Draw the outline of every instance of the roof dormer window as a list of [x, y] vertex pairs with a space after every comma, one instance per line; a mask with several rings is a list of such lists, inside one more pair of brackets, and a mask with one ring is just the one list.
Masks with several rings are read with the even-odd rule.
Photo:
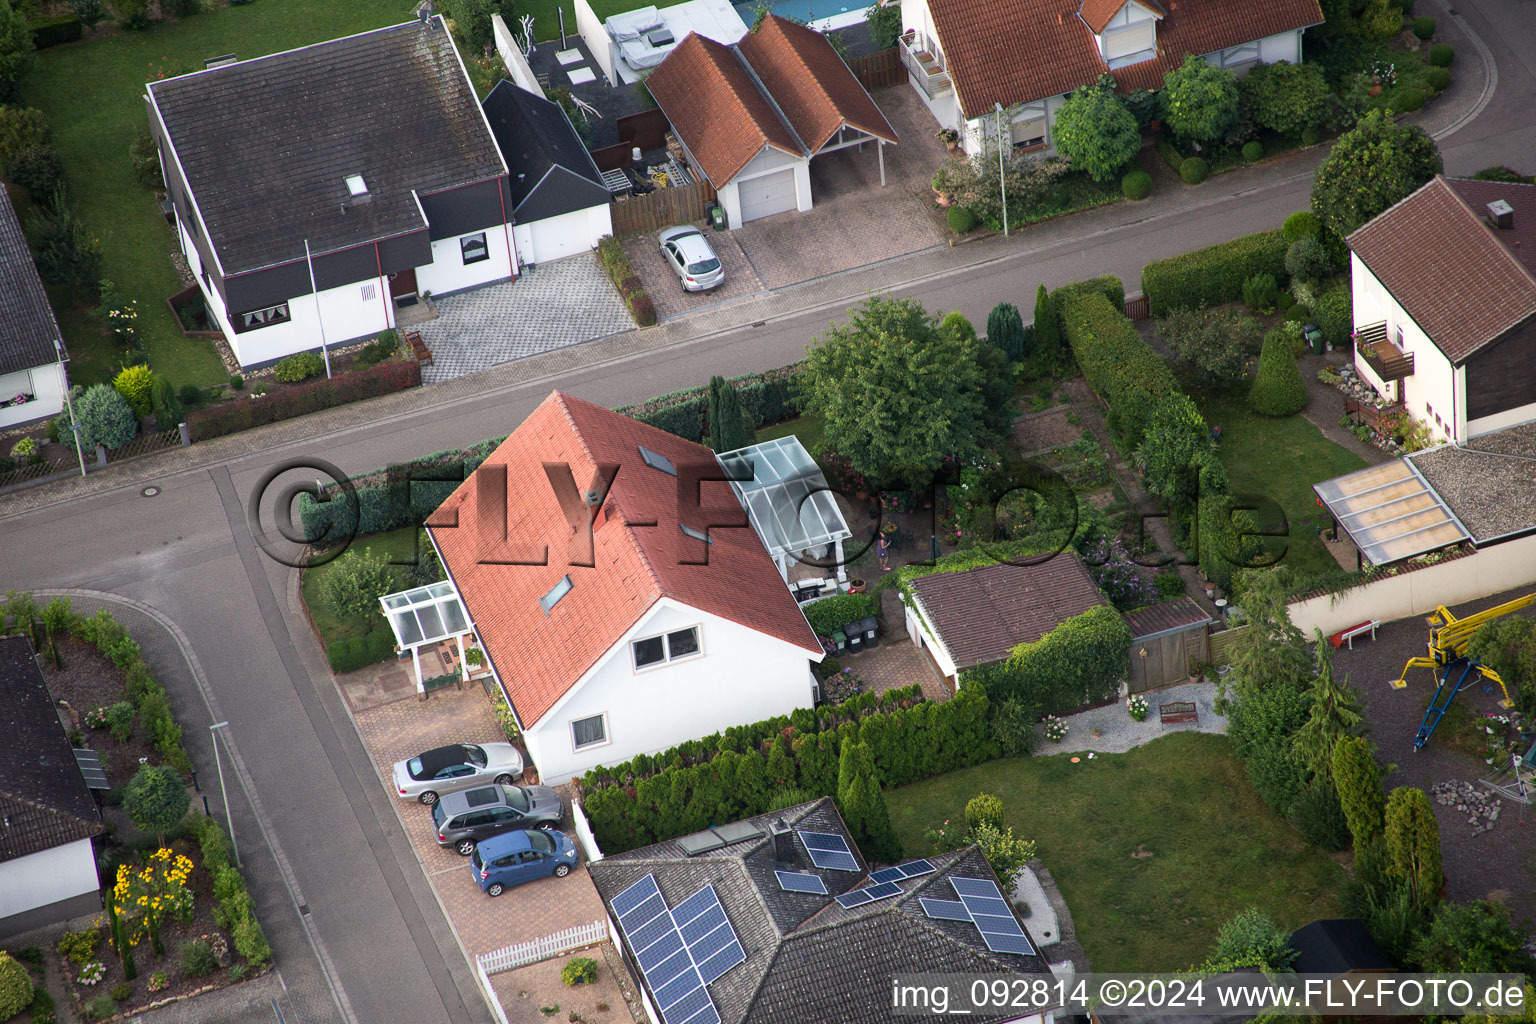
[[539, 603], [546, 617], [548, 617], [555, 606], [573, 588], [573, 583], [569, 575], [565, 575], [540, 599]]
[[637, 446], [640, 454], [646, 465], [670, 475], [677, 476], [677, 471], [673, 463], [665, 457], [643, 446]]
[[350, 195], [355, 198], [367, 195], [369, 191], [362, 175], [357, 174], [346, 177], [345, 182]]

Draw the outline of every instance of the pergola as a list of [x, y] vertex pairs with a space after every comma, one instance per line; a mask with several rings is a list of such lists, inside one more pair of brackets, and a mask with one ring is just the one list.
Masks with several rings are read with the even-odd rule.
[[453, 584], [445, 581], [383, 596], [379, 599], [400, 650], [411, 650], [419, 693], [425, 693], [419, 649], [450, 638], [455, 638], [459, 650], [461, 673], [468, 669], [464, 659], [464, 637], [474, 630]]
[[829, 546], [836, 559], [837, 580], [846, 581], [842, 542], [853, 535], [820, 468], [795, 436], [791, 435], [717, 455], [717, 460], [733, 479], [732, 485], [746, 509], [758, 535], [787, 581], [790, 559], [803, 560], [822, 557]]

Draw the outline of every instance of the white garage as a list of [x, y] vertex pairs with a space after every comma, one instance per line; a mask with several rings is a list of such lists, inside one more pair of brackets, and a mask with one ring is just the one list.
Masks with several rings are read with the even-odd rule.
[[502, 80], [481, 103], [509, 170], [509, 207], [514, 225], [513, 234], [519, 262], [524, 265], [544, 263], [591, 251], [603, 235], [611, 234], [611, 197], [594, 162], [560, 105]]
[[741, 210], [740, 220], [744, 222], [796, 209], [795, 171], [792, 167], [737, 183]]

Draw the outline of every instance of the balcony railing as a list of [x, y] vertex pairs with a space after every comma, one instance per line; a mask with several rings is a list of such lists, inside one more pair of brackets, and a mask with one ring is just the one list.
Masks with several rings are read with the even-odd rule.
[[1356, 352], [1383, 382], [1398, 381], [1414, 375], [1414, 358], [1412, 353], [1405, 353], [1389, 339], [1385, 322], [1358, 328], [1354, 337]]
[[902, 36], [900, 50], [902, 62], [917, 81], [920, 87], [930, 99], [949, 91], [953, 87], [942, 56], [922, 37], [910, 31]]

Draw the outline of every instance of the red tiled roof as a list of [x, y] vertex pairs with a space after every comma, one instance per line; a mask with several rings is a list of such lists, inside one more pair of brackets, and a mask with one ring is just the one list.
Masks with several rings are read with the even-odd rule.
[[646, 86], [701, 169], [717, 188], [725, 185], [766, 146], [772, 146], [797, 157], [805, 151], [732, 48], [691, 32], [646, 79]]
[[1083, 19], [1095, 33], [1100, 33], [1128, 2], [1136, 2], [1160, 15], [1166, 14], [1162, 7], [1152, 0], [1083, 0], [1079, 12]]
[[[709, 529], [712, 545], [687, 537], [680, 529], [678, 478], [644, 464], [639, 445], [666, 457], [674, 466], [717, 465], [707, 448], [555, 390], [486, 461], [484, 467], [505, 467], [507, 488], [505, 536], [508, 545], [535, 548], [534, 557], [501, 554], [501, 562], [537, 560], [538, 549], [547, 544], [549, 565], [496, 564], [488, 561], [501, 551], [502, 524], [479, 523], [482, 471], [458, 488], [428, 520], [444, 561], [524, 726], [535, 723], [663, 596], [785, 641], [819, 657], [823, 650], [752, 527]], [[577, 487], [585, 491], [596, 478], [598, 465], [618, 465], [593, 531], [592, 568], [569, 565], [568, 544], [573, 533], [548, 480], [545, 466], [568, 464]], [[748, 520], [727, 484], [703, 485], [697, 525]], [[568, 574], [574, 585], [546, 617], [538, 600]]]
[[738, 50], [745, 56], [764, 87], [800, 137], [814, 154], [845, 124], [893, 143], [898, 139], [887, 119], [823, 34], [775, 15], [769, 15], [755, 33], [750, 33], [738, 43]]
[[916, 578], [910, 581], [930, 622], [957, 665], [962, 668], [1002, 660], [1018, 644], [1036, 641], [1069, 618], [1107, 603], [1075, 553], [1067, 551], [1034, 565], [1003, 563], [959, 572], [937, 573]]
[[1165, 73], [1181, 64], [1186, 54], [1204, 54], [1323, 22], [1318, 0], [1172, 0], [1157, 28], [1158, 57], [1111, 71], [1100, 56], [1092, 31], [1079, 15], [1079, 7], [1094, 7], [1095, 18], [1102, 12], [1094, 0], [928, 0], [943, 53], [963, 111], [969, 119], [990, 113], [998, 101], [1006, 107], [1066, 93], [1097, 80], [1099, 74], [1113, 73], [1121, 89], [1161, 87]]
[[1143, 638], [1189, 626], [1212, 621], [1211, 617], [1192, 599], [1185, 597], [1173, 601], [1165, 602], [1146, 608], [1125, 613], [1123, 617], [1131, 630], [1133, 638]]
[[[1439, 176], [1350, 235], [1346, 241], [1354, 252], [1450, 361], [1459, 362], [1536, 313], [1536, 251], [1536, 226], [1536, 186], [1452, 180]], [[1502, 198], [1512, 204], [1516, 228], [1506, 231], [1494, 230], [1483, 221], [1487, 202]], [[1529, 244], [1515, 250], [1522, 236]]]

